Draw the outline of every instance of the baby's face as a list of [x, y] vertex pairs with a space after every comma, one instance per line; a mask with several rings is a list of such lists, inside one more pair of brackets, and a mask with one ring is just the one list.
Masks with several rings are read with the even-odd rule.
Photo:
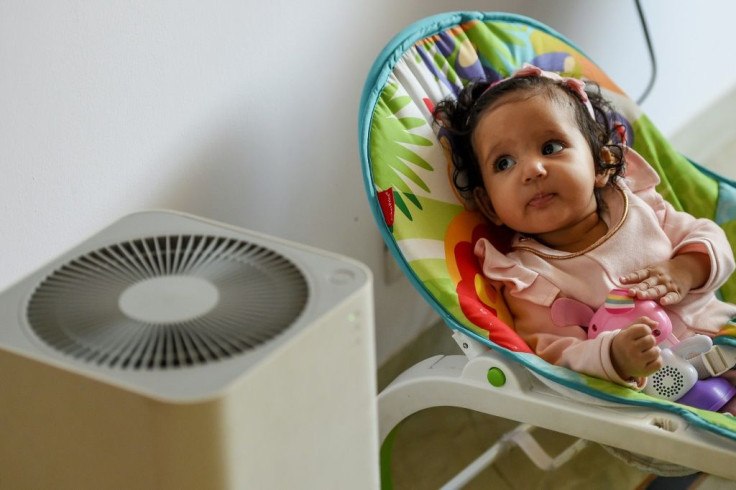
[[480, 165], [484, 186], [493, 209], [488, 217], [498, 224], [503, 224], [518, 232], [534, 235], [544, 243], [554, 244], [557, 238], [567, 239], [567, 233], [575, 233], [583, 222], [598, 210], [593, 187], [605, 185], [605, 178], [597, 177], [590, 147], [576, 123], [574, 110], [565, 100], [556, 100], [546, 95], [519, 96], [511, 94], [493, 105], [482, 116], [473, 134], [473, 146]]

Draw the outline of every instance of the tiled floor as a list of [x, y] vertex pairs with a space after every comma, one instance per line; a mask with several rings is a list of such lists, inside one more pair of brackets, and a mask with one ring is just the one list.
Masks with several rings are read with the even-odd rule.
[[[459, 408], [444, 407], [429, 409], [411, 416], [398, 427], [394, 436], [390, 459], [391, 479], [395, 489], [437, 489], [446, 483], [493, 444], [502, 435], [516, 427], [515, 422]], [[620, 461], [596, 444], [592, 444], [558, 470], [547, 472], [539, 469], [517, 448], [512, 449], [479, 474], [464, 488], [469, 489], [493, 488], [502, 490], [523, 489], [637, 489], [648, 475]], [[460, 354], [459, 348], [452, 341], [449, 330], [442, 325], [437, 325], [426, 332], [406, 350], [384, 365], [379, 372], [379, 385], [383, 387], [406, 368], [420, 360], [435, 354]], [[573, 437], [539, 429], [535, 435], [544, 449], [551, 455], [558, 454], [575, 441]]]
[[[394, 443], [391, 459], [391, 472], [395, 489], [434, 489], [439, 488], [470, 463], [502, 435], [516, 426], [514, 422], [462, 409], [444, 407], [427, 410], [414, 415], [399, 427]], [[592, 444], [558, 470], [547, 472], [539, 469], [517, 448], [512, 449], [479, 474], [464, 488], [469, 489], [486, 489], [490, 488], [503, 490], [524, 489], [635, 489], [646, 479], [647, 475], [612, 457], [599, 446]], [[539, 441], [550, 454], [558, 454], [576, 439], [560, 434], [541, 430], [537, 432]]]

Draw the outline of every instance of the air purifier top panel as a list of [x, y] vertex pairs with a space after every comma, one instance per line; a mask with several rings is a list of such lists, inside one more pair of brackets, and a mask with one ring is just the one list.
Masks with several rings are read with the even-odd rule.
[[[160, 211], [128, 215], [0, 294], [0, 315], [7, 327], [0, 330], [0, 348], [154, 397], [169, 400], [191, 401], [217, 395], [272, 353], [347, 299], [370, 286], [370, 272], [353, 260], [252, 232], [179, 213]], [[354, 323], [359, 312], [348, 312], [342, 321]]]
[[92, 363], [125, 369], [165, 370], [214, 362], [251, 350], [286, 330], [301, 314], [307, 302], [309, 291], [304, 274], [286, 257], [251, 241], [213, 235], [189, 234], [158, 235], [115, 243], [87, 253], [53, 271], [32, 293], [27, 310], [27, 318], [31, 328], [38, 337], [61, 352]]

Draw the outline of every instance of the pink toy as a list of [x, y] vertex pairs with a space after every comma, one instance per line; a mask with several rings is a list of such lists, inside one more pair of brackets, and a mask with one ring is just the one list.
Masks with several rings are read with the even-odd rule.
[[681, 342], [672, 334], [672, 325], [668, 316], [659, 304], [651, 300], [640, 300], [630, 297], [626, 289], [613, 289], [608, 293], [605, 303], [595, 312], [585, 304], [568, 298], [559, 298], [551, 306], [551, 315], [554, 323], [559, 326], [588, 325], [588, 339], [596, 338], [600, 333], [625, 328], [641, 317], [647, 317], [659, 322], [653, 333], [662, 349], [661, 354], [664, 366], [650, 377], [643, 391], [652, 396], [682, 403], [707, 410], [718, 410], [736, 394], [736, 388], [723, 378], [714, 377], [698, 381], [698, 372], [687, 360], [692, 356], [708, 352], [712, 346], [711, 338], [703, 335], [695, 335]]
[[678, 340], [672, 333], [672, 325], [668, 316], [660, 305], [652, 300], [640, 300], [630, 297], [627, 289], [613, 289], [608, 293], [605, 303], [595, 312], [585, 304], [569, 298], [558, 298], [551, 307], [551, 314], [554, 323], [559, 326], [579, 325], [588, 327], [587, 333], [589, 340], [595, 338], [602, 332], [625, 328], [641, 317], [647, 317], [659, 322], [653, 333], [661, 347], [666, 347], [676, 345]]

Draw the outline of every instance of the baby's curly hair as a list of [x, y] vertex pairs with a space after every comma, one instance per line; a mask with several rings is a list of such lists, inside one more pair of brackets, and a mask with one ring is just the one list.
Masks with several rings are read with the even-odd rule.
[[[624, 170], [624, 149], [616, 133], [617, 124], [614, 111], [610, 103], [604, 99], [597, 84], [586, 81], [586, 93], [594, 109], [595, 119], [591, 118], [587, 108], [575, 93], [565, 86], [547, 78], [538, 76], [514, 77], [492, 86], [490, 81], [471, 82], [459, 92], [457, 99], [447, 98], [438, 103], [433, 112], [434, 123], [448, 138], [454, 167], [453, 172], [453, 184], [464, 197], [472, 198], [473, 189], [483, 185], [482, 175], [472, 144], [473, 133], [484, 111], [502, 98], [510, 94], [518, 94], [522, 97], [527, 96], [542, 95], [564, 102], [571, 102], [574, 109], [576, 122], [582, 134], [588, 143], [596, 166], [596, 173], [610, 172], [609, 183], [614, 183]], [[601, 149], [607, 147], [614, 157], [614, 163], [606, 163], [600, 159]], [[601, 202], [598, 188], [595, 192], [597, 201]]]

